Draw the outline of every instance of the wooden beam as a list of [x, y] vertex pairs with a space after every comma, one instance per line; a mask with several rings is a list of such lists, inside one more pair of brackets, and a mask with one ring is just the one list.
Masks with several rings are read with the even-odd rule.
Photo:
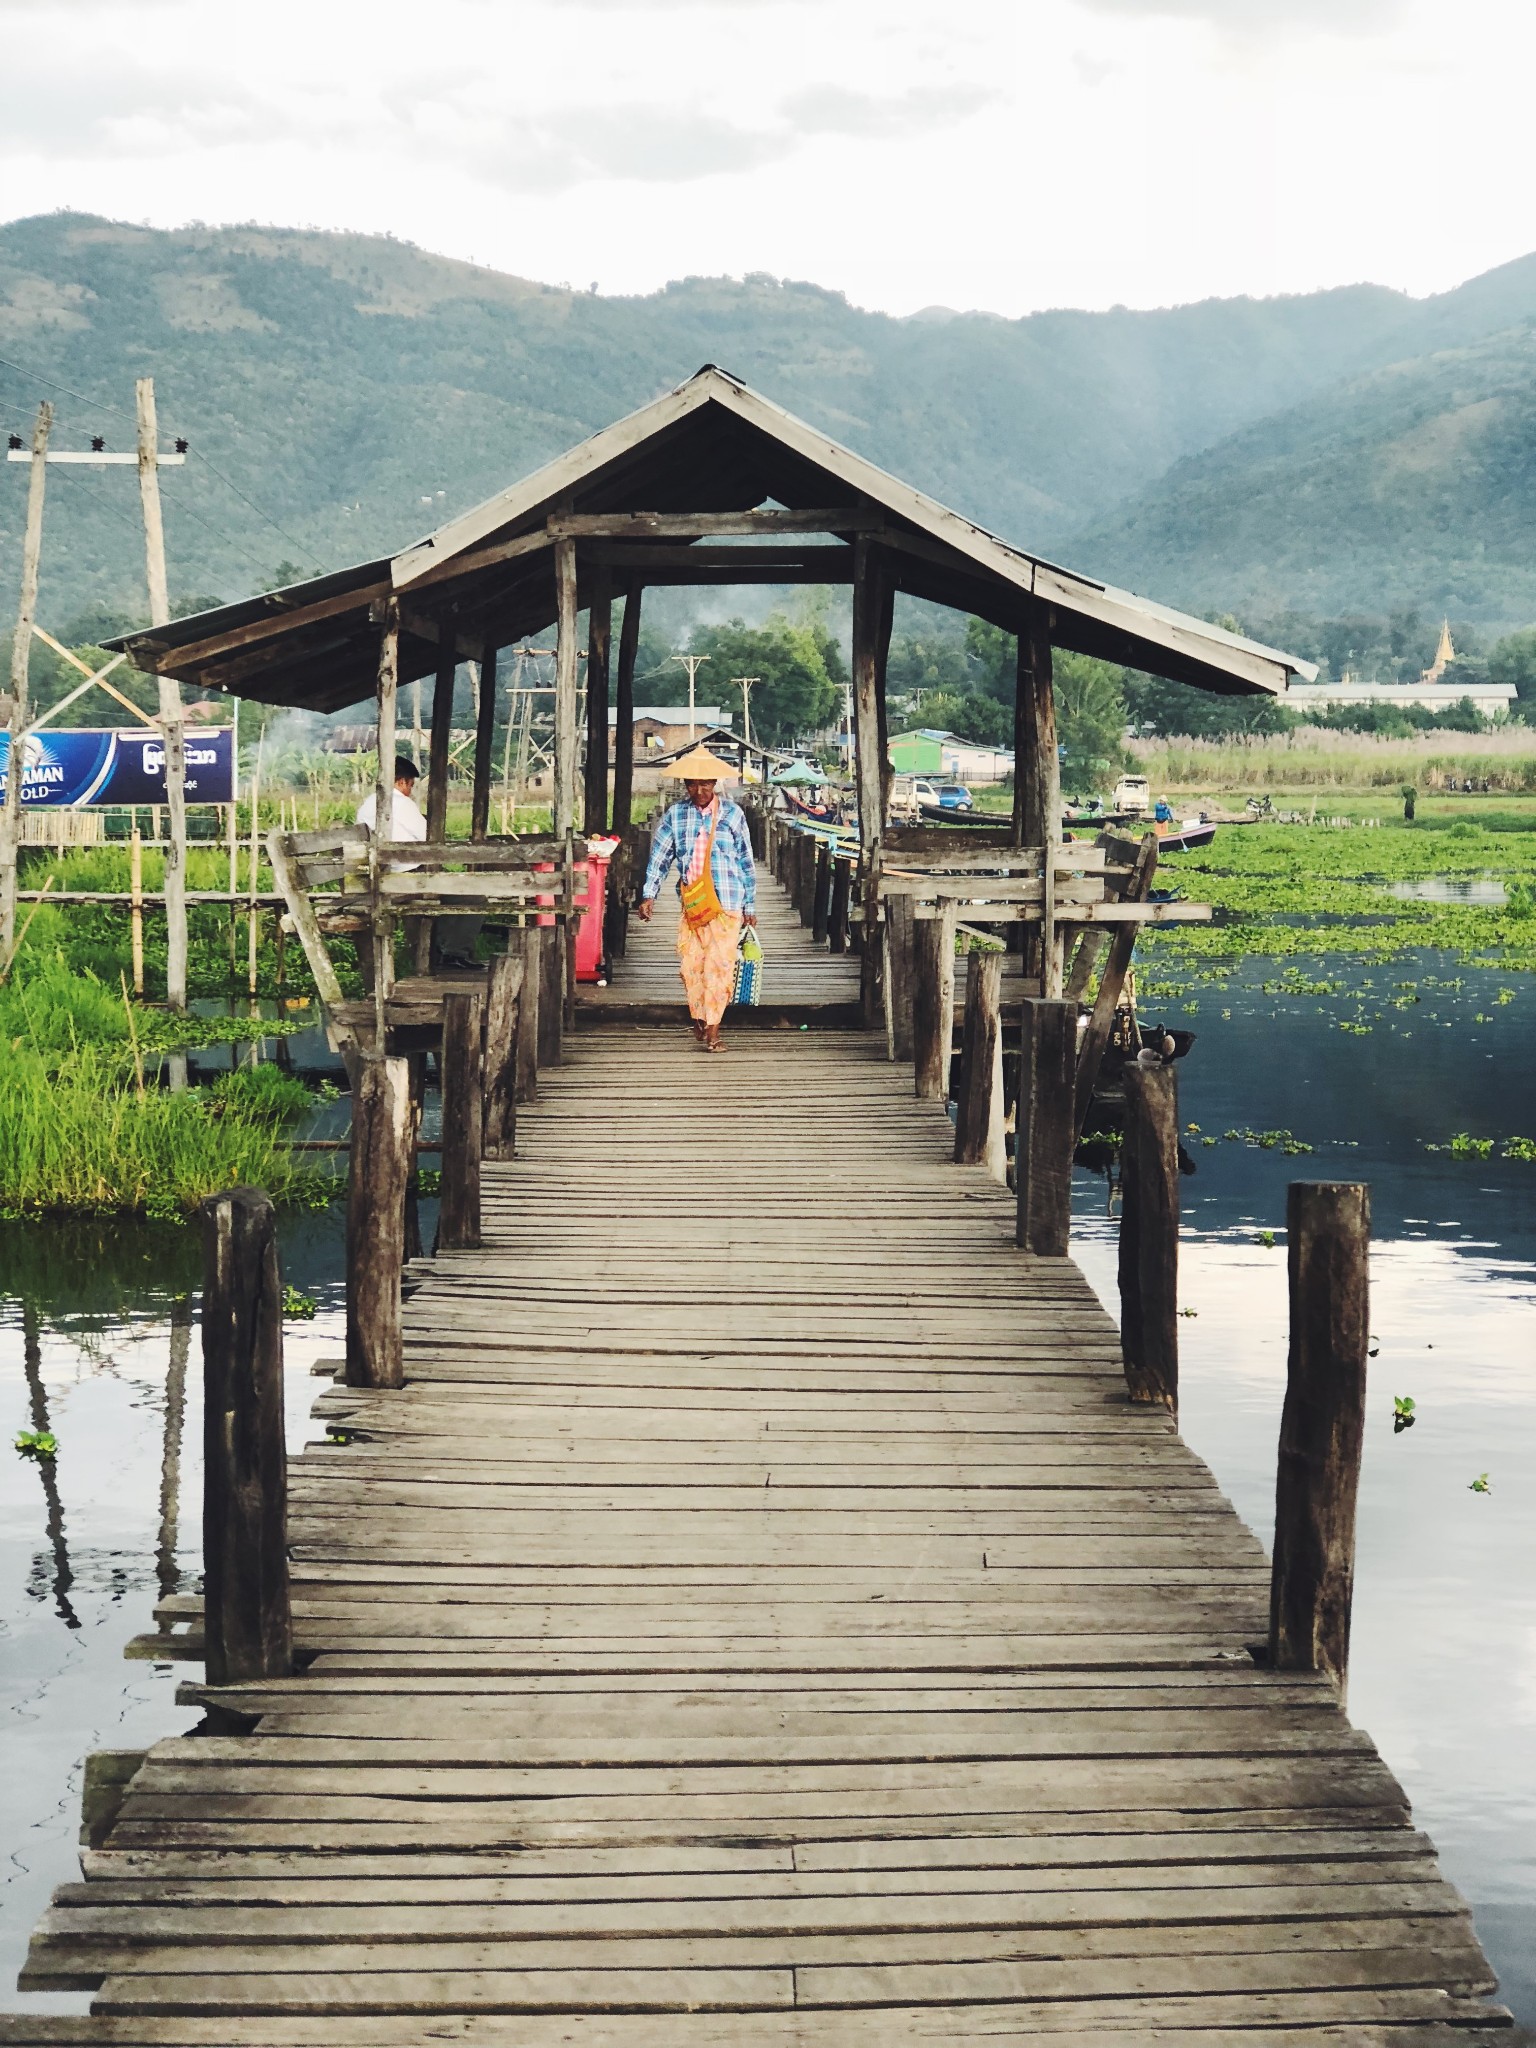
[[613, 802], [612, 830], [625, 835], [631, 823], [634, 757], [634, 678], [641, 620], [642, 584], [633, 578], [626, 587], [621, 626], [616, 683]]
[[550, 538], [685, 539], [788, 533], [852, 533], [880, 531], [884, 515], [875, 507], [845, 507], [802, 510], [766, 508], [738, 512], [692, 513], [625, 512], [555, 515], [546, 523]]
[[515, 536], [499, 542], [491, 542], [461, 554], [444, 557], [423, 553], [397, 559], [392, 566], [392, 588], [419, 590], [519, 559], [552, 547], [552, 538], [544, 528]]
[[577, 604], [577, 570], [575, 542], [566, 539], [555, 545], [557, 604], [556, 688], [555, 693], [553, 830], [557, 839], [569, 834], [575, 827], [576, 718], [578, 691]]
[[587, 674], [587, 722], [583, 827], [588, 836], [606, 833], [608, 821], [608, 713], [612, 599], [610, 575], [604, 568], [593, 573], [589, 602], [589, 628]]
[[437, 646], [442, 651], [451, 652], [460, 660], [480, 660], [482, 641], [474, 635], [460, 632], [446, 622], [440, 622], [428, 614], [402, 605], [401, 614], [402, 633]]
[[254, 648], [267, 639], [280, 638], [347, 613], [357, 613], [359, 629], [365, 622], [372, 606], [390, 596], [390, 586], [387, 579], [304, 605], [281, 604], [274, 596], [263, 601], [273, 608], [267, 615], [198, 641], [173, 646], [157, 638], [153, 629], [133, 636], [128, 643], [129, 656], [141, 671], [152, 674], [195, 669], [220, 656]]
[[1346, 1693], [1353, 1584], [1356, 1503], [1364, 1432], [1369, 1320], [1368, 1265], [1370, 1222], [1369, 1188], [1362, 1184], [1296, 1182], [1288, 1188], [1287, 1225], [1290, 1333], [1286, 1392], [1280, 1434], [1271, 1599], [1270, 1660], [1275, 1670], [1323, 1670]]
[[433, 695], [429, 755], [427, 819], [429, 841], [438, 842], [447, 838], [448, 781], [453, 703], [457, 670], [454, 636], [449, 635], [441, 643]]
[[488, 836], [494, 729], [497, 693], [497, 647], [493, 641], [485, 641], [481, 654], [480, 692], [473, 767], [471, 837], [477, 843], [485, 841]]
[[852, 663], [856, 787], [859, 818], [862, 895], [864, 911], [860, 1000], [865, 1029], [876, 1029], [884, 1017], [880, 983], [881, 947], [879, 928], [881, 851], [884, 831], [884, 773], [880, 750], [879, 679], [883, 665], [879, 637], [884, 611], [878, 560], [867, 540], [859, 537], [854, 544]]
[[677, 571], [677, 580], [729, 580], [750, 571], [765, 572], [758, 580], [791, 580], [789, 572], [800, 571], [804, 580], [818, 579], [830, 582], [851, 582], [855, 574], [854, 549], [846, 544], [814, 547], [759, 545], [664, 544], [604, 542], [587, 542], [582, 544], [582, 561], [645, 574], [648, 580], [656, 580]]

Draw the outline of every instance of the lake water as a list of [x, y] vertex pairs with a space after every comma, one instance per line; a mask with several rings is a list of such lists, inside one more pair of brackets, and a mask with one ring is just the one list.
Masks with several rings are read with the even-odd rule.
[[[1267, 962], [1158, 1013], [1200, 1035], [1179, 1076], [1196, 1175], [1186, 1181], [1181, 1280], [1182, 1427], [1247, 1521], [1268, 1540], [1285, 1357], [1285, 1186], [1293, 1178], [1363, 1178], [1372, 1185], [1374, 1233], [1371, 1398], [1361, 1493], [1350, 1712], [1375, 1738], [1465, 1895], [1516, 2013], [1536, 2023], [1536, 1258], [1536, 1164], [1428, 1151], [1457, 1134], [1536, 1137], [1536, 1093], [1528, 1079], [1536, 984], [1423, 955], [1354, 977], [1348, 996], [1266, 994], [1282, 970]], [[178, 1668], [123, 1661], [126, 1640], [151, 1628], [154, 1600], [200, 1570], [200, 1359], [187, 1301], [199, 1284], [195, 1230], [64, 1232], [0, 1224], [0, 1719], [8, 1768], [0, 1778], [0, 2007], [21, 2002], [13, 1976], [53, 1886], [75, 1876], [82, 1757], [96, 1748], [140, 1748], [198, 1718], [173, 1704]], [[306, 1439], [316, 1357], [337, 1355], [342, 1339], [340, 1212], [284, 1226], [285, 1278], [320, 1302], [316, 1321], [288, 1324], [290, 1443]], [[1114, 1311], [1114, 1236], [1103, 1179], [1077, 1175], [1076, 1254]], [[61, 1445], [52, 1475], [9, 1452], [10, 1437], [45, 1420]], [[1295, 1158], [1221, 1133], [1280, 1129], [1318, 1148]], [[1418, 1423], [1394, 1436], [1392, 1395], [1413, 1396]], [[1340, 977], [1336, 959], [1290, 963], [1319, 979]], [[83, 2011], [86, 1996], [54, 1995], [28, 2005]]]

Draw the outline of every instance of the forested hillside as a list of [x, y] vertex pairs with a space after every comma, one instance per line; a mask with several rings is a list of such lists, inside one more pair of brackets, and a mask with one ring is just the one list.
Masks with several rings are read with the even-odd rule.
[[[271, 583], [283, 563], [326, 569], [399, 545], [714, 359], [876, 460], [1009, 536], [1186, 601], [1386, 609], [1385, 584], [1433, 607], [1463, 564], [1485, 559], [1486, 574], [1462, 577], [1450, 608], [1501, 619], [1532, 612], [1515, 568], [1526, 501], [1524, 472], [1499, 454], [1517, 422], [1525, 336], [1485, 339], [1536, 316], [1536, 258], [1423, 302], [1370, 285], [1287, 299], [1210, 302], [1161, 312], [1045, 313], [1020, 320], [934, 309], [906, 320], [859, 311], [831, 290], [765, 278], [684, 280], [646, 298], [615, 298], [503, 276], [380, 238], [255, 228], [162, 232], [61, 213], [0, 226], [0, 424], [25, 436], [39, 396], [58, 403], [57, 446], [131, 445], [132, 379], [154, 373], [164, 432], [190, 438], [189, 466], [164, 478], [173, 589], [179, 608]], [[52, 469], [41, 609], [55, 625], [143, 613], [132, 474]], [[12, 466], [0, 496], [0, 589], [14, 580], [25, 471]], [[1367, 451], [1374, 419], [1398, 422], [1395, 460], [1373, 465]], [[1437, 500], [1424, 486], [1447, 469], [1457, 487]], [[1456, 468], [1466, 449], [1478, 452], [1475, 476]]]

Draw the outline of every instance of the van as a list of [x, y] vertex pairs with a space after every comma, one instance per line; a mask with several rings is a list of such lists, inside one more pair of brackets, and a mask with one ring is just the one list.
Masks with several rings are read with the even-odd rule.
[[1150, 786], [1148, 777], [1136, 775], [1123, 775], [1116, 784], [1112, 796], [1112, 808], [1115, 812], [1142, 815], [1151, 807]]

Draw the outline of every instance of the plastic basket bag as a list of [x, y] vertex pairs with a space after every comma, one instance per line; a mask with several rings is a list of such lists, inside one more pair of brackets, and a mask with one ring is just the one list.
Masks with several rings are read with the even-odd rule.
[[763, 951], [754, 928], [744, 926], [735, 963], [731, 1002], [735, 1005], [754, 1006], [761, 1002], [763, 963]]

